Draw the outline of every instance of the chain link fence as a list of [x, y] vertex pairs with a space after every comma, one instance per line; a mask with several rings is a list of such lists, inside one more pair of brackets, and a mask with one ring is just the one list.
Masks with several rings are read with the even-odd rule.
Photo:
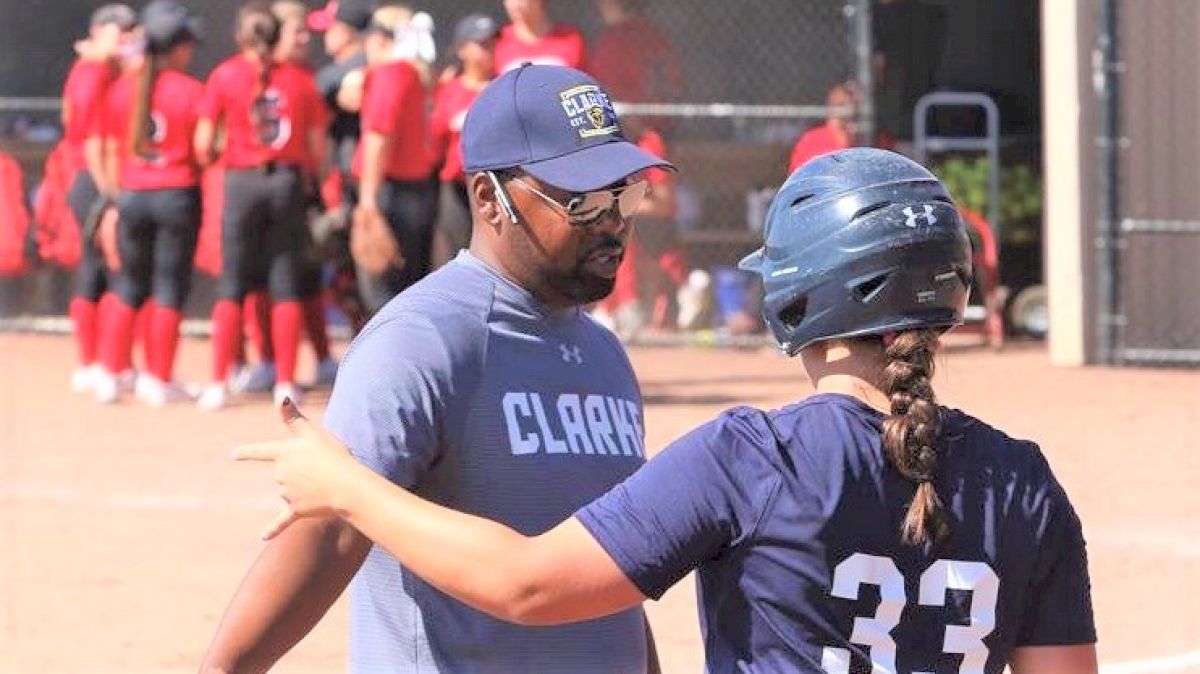
[[[755, 289], [731, 269], [741, 256], [756, 247], [769, 196], [786, 176], [789, 150], [803, 131], [826, 118], [825, 96], [832, 86], [855, 78], [870, 92], [870, 3], [866, 0], [756, 0], [752, 4], [714, 0], [635, 0], [624, 3], [640, 10], [635, 20], [653, 25], [665, 36], [680, 74], [675, 84], [650, 86], [630, 100], [619, 83], [610, 83], [623, 117], [631, 119], [636, 129], [653, 128], [665, 138], [669, 158], [680, 168], [675, 180], [677, 213], [671, 222], [644, 223], [648, 237], [661, 238], [662, 231], [648, 232], [651, 226], [670, 232], [665, 244], [677, 255], [676, 281], [697, 269], [710, 277], [707, 296], [713, 311], [688, 317], [686, 328], [704, 331], [722, 326], [737, 311], [756, 317]], [[59, 134], [56, 94], [62, 83], [24, 73], [27, 81], [15, 91], [0, 90], [0, 147], [20, 162], [29, 194], [41, 179], [42, 162]], [[41, 266], [19, 279], [0, 279], [0, 318], [62, 315], [70, 286], [66, 272]], [[234, 48], [228, 34], [237, 2], [213, 0], [195, 7], [207, 19], [209, 38], [198, 55], [193, 71], [202, 76]], [[434, 16], [442, 61], [453, 54], [448, 43], [456, 21], [470, 13], [482, 12], [503, 20], [503, 6], [495, 0], [440, 0], [425, 7]], [[577, 25], [587, 38], [593, 60], [607, 32], [597, 0], [552, 0], [549, 5], [555, 19]], [[43, 58], [42, 68], [53, 80], [70, 62], [69, 41], [64, 38], [61, 52]], [[207, 316], [209, 295], [202, 277], [187, 310], [192, 316]], [[872, 119], [869, 94], [859, 107], [859, 130], [869, 134]], [[3, 97], [32, 89], [41, 90], [42, 97]], [[677, 323], [673, 288], [668, 325]], [[603, 71], [605, 63], [591, 63], [588, 69]], [[314, 40], [314, 55], [319, 54], [319, 38]], [[53, 21], [52, 12], [36, 20]]]

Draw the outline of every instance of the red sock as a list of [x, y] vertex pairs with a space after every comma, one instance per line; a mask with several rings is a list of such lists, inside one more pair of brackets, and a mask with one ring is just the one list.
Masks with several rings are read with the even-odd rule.
[[318, 361], [330, 359], [330, 345], [328, 336], [324, 297], [321, 293], [303, 300], [305, 330], [308, 338], [312, 344]]
[[155, 345], [149, 338], [150, 323], [155, 307], [153, 299], [148, 299], [138, 311], [134, 319], [131, 349], [133, 344], [141, 345], [143, 364], [143, 370], [152, 371], [155, 360], [153, 352]]
[[303, 318], [303, 308], [299, 301], [286, 301], [273, 304], [271, 311], [271, 333], [275, 348], [276, 382], [283, 384], [294, 384], [298, 349]]
[[232, 362], [237, 353], [239, 344], [242, 338], [241, 331], [241, 303], [229, 300], [220, 300], [214, 304], [212, 316], [213, 368], [212, 374], [214, 382], [223, 382], [228, 378]]
[[92, 365], [97, 360], [97, 304], [84, 298], [76, 297], [70, 303], [68, 313], [73, 326], [80, 364], [84, 366]]
[[269, 325], [270, 321], [270, 302], [266, 291], [251, 291], [244, 299], [243, 308], [244, 312], [243, 317], [245, 334], [258, 356], [260, 362], [273, 362], [275, 358]]
[[[97, 346], [97, 356], [111, 373], [117, 374], [131, 368], [131, 346], [124, 346], [123, 351], [113, 349], [113, 345], [105, 345], [109, 333], [107, 326], [114, 316], [124, 316], [119, 306], [124, 304], [115, 293], [105, 292], [101, 297], [97, 307]], [[111, 360], [104, 361], [106, 353], [110, 355]]]
[[108, 372], [115, 375], [125, 371], [129, 366], [136, 310], [118, 299], [114, 298], [103, 303], [102, 318], [102, 328], [100, 346], [102, 363]]
[[171, 382], [173, 377], [173, 370], [179, 339], [179, 330], [182, 319], [182, 314], [179, 310], [167, 307], [155, 306], [149, 324], [147, 339], [148, 351], [153, 354], [154, 358], [149, 365], [151, 373], [162, 382]]

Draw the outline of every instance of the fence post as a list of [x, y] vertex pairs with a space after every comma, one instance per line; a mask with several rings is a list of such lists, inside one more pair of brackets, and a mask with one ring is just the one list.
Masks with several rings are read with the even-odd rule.
[[1096, 320], [1097, 358], [1100, 363], [1116, 365], [1122, 361], [1118, 334], [1121, 318], [1119, 236], [1119, 154], [1120, 148], [1118, 72], [1119, 68], [1117, 0], [1099, 0], [1097, 42], [1092, 55], [1093, 82], [1099, 106], [1097, 147], [1098, 151], [1098, 206], [1095, 243], [1096, 253]]
[[853, 0], [845, 5], [844, 10], [851, 24], [852, 48], [855, 59], [856, 80], [860, 88], [860, 96], [857, 108], [858, 117], [856, 134], [860, 145], [870, 145], [874, 143], [875, 118], [872, 57], [873, 48], [871, 0]]

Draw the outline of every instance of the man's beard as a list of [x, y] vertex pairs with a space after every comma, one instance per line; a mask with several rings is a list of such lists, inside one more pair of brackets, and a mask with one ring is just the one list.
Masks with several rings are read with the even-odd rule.
[[577, 305], [586, 305], [603, 299], [611, 293], [615, 284], [615, 278], [608, 278], [588, 272], [584, 267], [585, 261], [581, 260], [574, 268], [568, 271], [546, 270], [542, 275], [543, 287], [553, 288], [566, 299]]

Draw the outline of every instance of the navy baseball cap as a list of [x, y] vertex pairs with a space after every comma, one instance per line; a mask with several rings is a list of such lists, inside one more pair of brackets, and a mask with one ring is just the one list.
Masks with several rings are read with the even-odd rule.
[[101, 6], [92, 13], [90, 20], [90, 27], [98, 27], [113, 24], [124, 30], [130, 30], [138, 25], [137, 16], [133, 9], [125, 4], [114, 3]]
[[192, 15], [187, 8], [175, 0], [153, 0], [142, 9], [140, 18], [150, 53], [162, 54], [179, 44], [186, 42], [200, 42], [203, 37], [203, 26], [200, 18]]
[[471, 14], [460, 20], [456, 26], [454, 33], [454, 45], [458, 47], [466, 43], [482, 43], [499, 35], [501, 26], [491, 17], [483, 14]]
[[580, 71], [562, 66], [536, 65], [527, 63], [493, 80], [481, 93], [468, 112], [462, 132], [462, 144], [465, 171], [469, 173], [518, 167], [541, 181], [570, 192], [584, 192], [600, 189], [650, 167], [675, 168], [670, 163], [638, 147], [623, 135], [609, 96], [595, 80]]

